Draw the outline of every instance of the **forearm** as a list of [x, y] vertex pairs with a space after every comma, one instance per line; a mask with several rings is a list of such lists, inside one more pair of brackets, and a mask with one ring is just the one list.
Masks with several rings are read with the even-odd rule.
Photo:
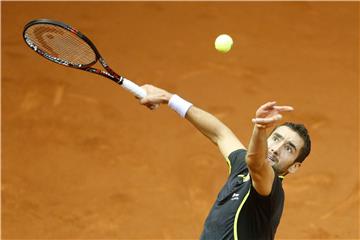
[[221, 121], [211, 114], [195, 106], [192, 106], [188, 111], [185, 117], [194, 126], [204, 135], [210, 139], [210, 140], [216, 144], [218, 143], [218, 141], [223, 135], [231, 133], [231, 130], [224, 124]]
[[266, 128], [264, 128], [260, 127], [255, 124], [253, 131], [248, 148], [248, 150], [246, 159], [247, 165], [251, 168], [255, 169], [260, 168], [265, 164], [266, 164], [267, 153], [268, 149], [267, 144], [267, 139]]
[[[185, 118], [203, 134], [216, 144], [217, 144], [220, 137], [226, 134], [232, 133], [230, 129], [224, 125], [221, 121], [211, 114], [195, 106], [191, 106], [186, 113]], [[166, 103], [168, 104], [173, 94], [166, 92], [161, 92], [157, 97], [162, 103]]]

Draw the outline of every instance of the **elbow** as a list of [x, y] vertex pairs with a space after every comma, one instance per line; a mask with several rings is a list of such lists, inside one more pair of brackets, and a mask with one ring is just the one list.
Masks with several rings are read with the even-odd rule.
[[254, 161], [253, 159], [254, 157], [248, 152], [246, 156], [245, 161], [248, 167], [250, 167]]
[[227, 129], [223, 127], [217, 127], [219, 128], [214, 128], [212, 134], [209, 135], [209, 137], [214, 144], [219, 145], [219, 143], [223, 141], [228, 135]]
[[250, 170], [255, 171], [258, 169], [260, 169], [264, 166], [265, 162], [266, 161], [261, 160], [261, 159], [257, 154], [253, 154], [248, 152], [246, 156], [245, 161], [247, 165]]

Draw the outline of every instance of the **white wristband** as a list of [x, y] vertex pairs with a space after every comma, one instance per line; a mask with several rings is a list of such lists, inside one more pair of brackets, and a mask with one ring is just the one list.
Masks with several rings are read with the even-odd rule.
[[168, 106], [176, 112], [182, 117], [184, 118], [186, 114], [186, 113], [193, 104], [185, 100], [178, 96], [179, 95], [174, 94], [170, 99], [168, 103]]

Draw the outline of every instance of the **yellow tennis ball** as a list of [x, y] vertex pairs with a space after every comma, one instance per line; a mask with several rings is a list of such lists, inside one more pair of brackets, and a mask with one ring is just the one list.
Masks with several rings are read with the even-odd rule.
[[226, 53], [230, 51], [231, 49], [233, 44], [233, 40], [232, 39], [229, 35], [225, 34], [222, 34], [218, 36], [215, 41], [215, 47], [219, 52]]

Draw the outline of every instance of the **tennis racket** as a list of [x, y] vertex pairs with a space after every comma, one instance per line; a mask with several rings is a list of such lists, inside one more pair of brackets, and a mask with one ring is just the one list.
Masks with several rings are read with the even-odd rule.
[[[138, 85], [114, 72], [106, 63], [95, 46], [83, 33], [64, 23], [47, 19], [37, 19], [31, 21], [25, 25], [23, 32], [23, 37], [27, 45], [33, 50], [41, 56], [51, 61], [61, 65], [94, 73], [100, 75], [109, 79], [120, 85], [137, 97], [142, 98], [146, 96], [145, 90], [138, 86]], [[104, 70], [94, 68], [94, 65], [99, 61]]]

